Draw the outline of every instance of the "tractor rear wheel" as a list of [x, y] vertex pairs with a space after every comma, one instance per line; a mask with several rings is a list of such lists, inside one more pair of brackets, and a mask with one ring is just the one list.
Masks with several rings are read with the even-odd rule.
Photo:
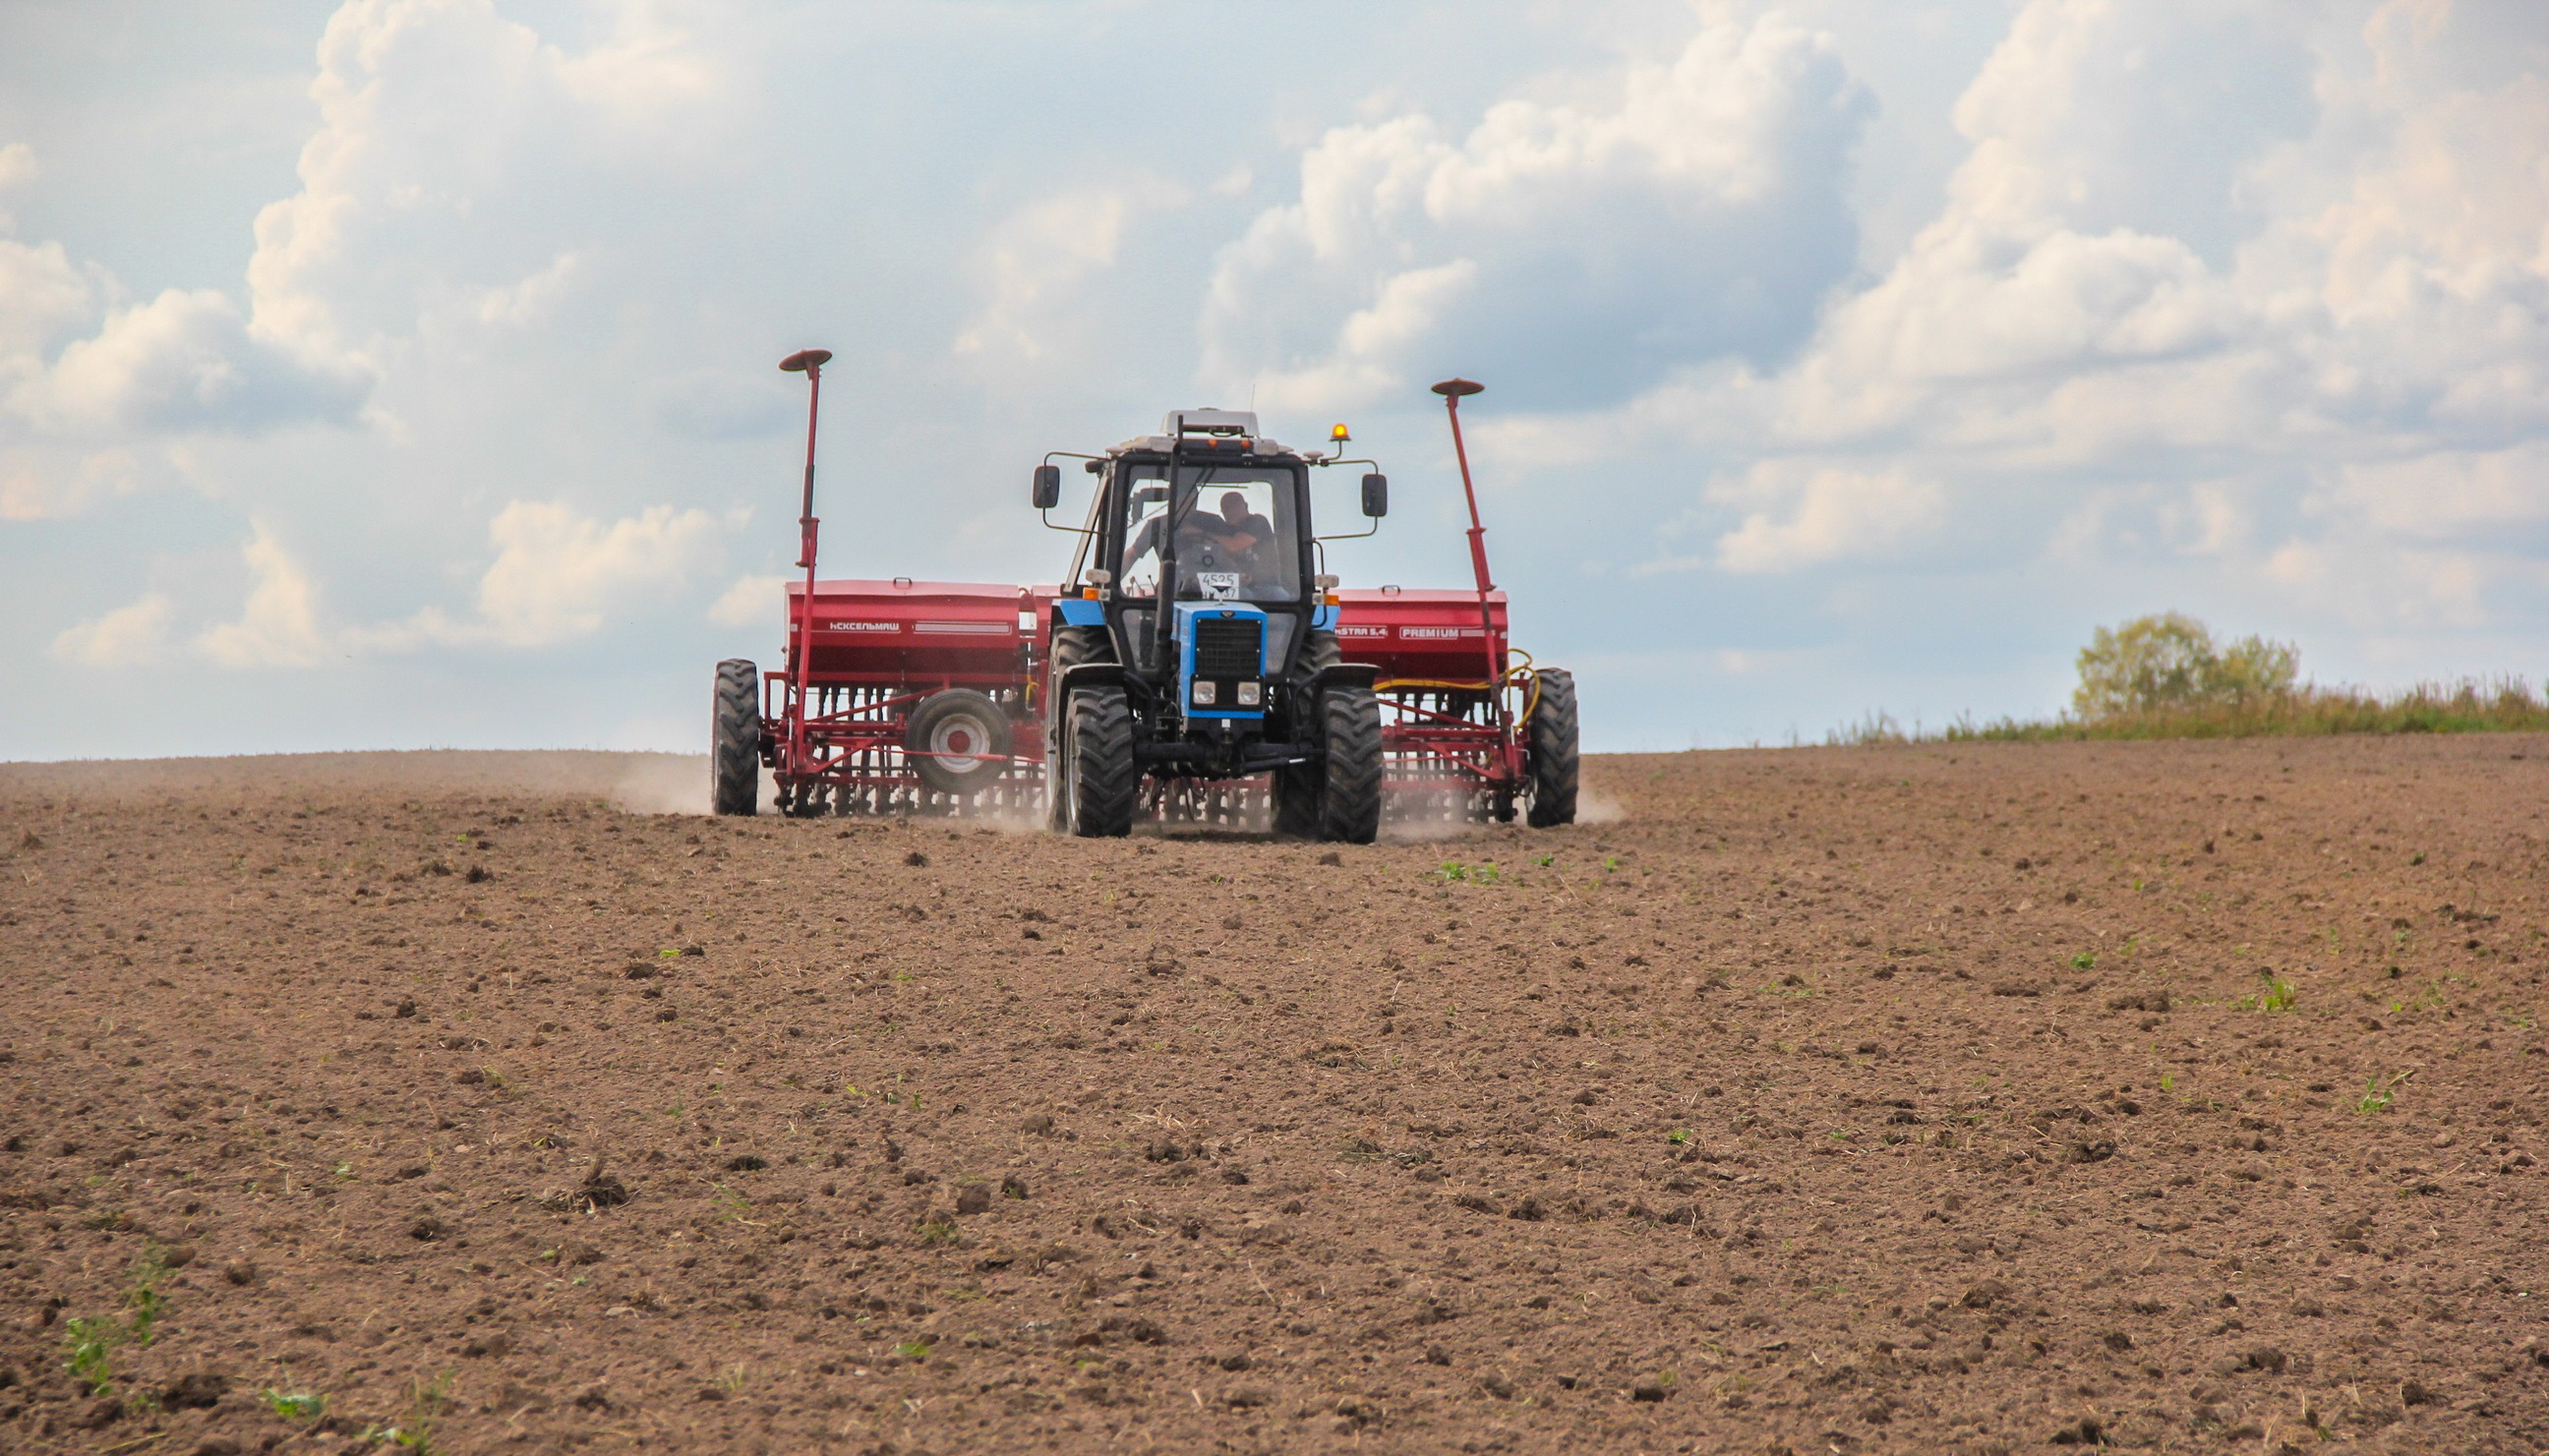
[[1128, 834], [1138, 805], [1141, 775], [1134, 752], [1131, 715], [1127, 693], [1118, 685], [1079, 687], [1071, 692], [1062, 714], [1064, 725], [1057, 787], [1065, 818], [1063, 828], [1071, 835], [1084, 838], [1118, 837]]
[[972, 689], [952, 689], [929, 695], [912, 714], [906, 726], [905, 747], [915, 774], [927, 787], [942, 793], [967, 797], [990, 786], [1004, 774], [1010, 750], [1010, 724], [1005, 710], [989, 695]]
[[1376, 694], [1369, 687], [1330, 686], [1319, 694], [1317, 719], [1321, 730], [1323, 761], [1317, 766], [1314, 833], [1322, 841], [1369, 844], [1376, 838], [1381, 808], [1382, 759], [1380, 717]]
[[1057, 833], [1068, 832], [1070, 818], [1063, 786], [1065, 772], [1064, 750], [1067, 706], [1060, 698], [1060, 685], [1067, 671], [1084, 663], [1113, 660], [1111, 639], [1102, 628], [1079, 627], [1057, 627], [1052, 634], [1042, 704], [1048, 829]]
[[[1311, 838], [1318, 832], [1319, 798], [1324, 777], [1324, 766], [1316, 760], [1275, 770], [1273, 788], [1275, 833], [1284, 837]], [[1320, 726], [1310, 683], [1317, 673], [1342, 661], [1341, 647], [1333, 631], [1311, 631], [1303, 641], [1289, 677], [1295, 743], [1316, 736]]]
[[1579, 776], [1578, 710], [1572, 675], [1562, 670], [1540, 670], [1536, 676], [1536, 699], [1528, 725], [1529, 825], [1542, 829], [1575, 822]]
[[718, 815], [753, 815], [757, 813], [762, 728], [757, 666], [749, 660], [727, 660], [717, 665], [712, 710], [711, 767], [712, 811]]

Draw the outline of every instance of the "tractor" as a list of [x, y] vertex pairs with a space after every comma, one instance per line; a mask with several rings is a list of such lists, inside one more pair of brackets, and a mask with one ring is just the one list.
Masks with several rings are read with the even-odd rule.
[[[1160, 429], [1093, 454], [1053, 451], [1033, 470], [1030, 500], [1046, 526], [1078, 538], [1060, 586], [816, 580], [813, 452], [824, 350], [804, 350], [782, 363], [810, 380], [798, 582], [789, 584], [787, 660], [766, 675], [747, 659], [718, 664], [712, 727], [712, 801], [717, 814], [757, 813], [761, 770], [770, 770], [782, 814], [1037, 814], [1056, 833], [1119, 837], [1146, 820], [1261, 825], [1285, 836], [1369, 844], [1386, 817], [1572, 822], [1579, 757], [1573, 681], [1507, 646], [1505, 594], [1490, 583], [1457, 407], [1480, 387], [1459, 379], [1442, 384], [1469, 506], [1474, 591], [1342, 590], [1324, 565], [1327, 541], [1371, 536], [1388, 510], [1388, 482], [1371, 460], [1346, 460], [1347, 427], [1334, 426], [1326, 453], [1291, 449], [1265, 436], [1254, 413], [1201, 408], [1170, 411]], [[1312, 527], [1316, 473], [1359, 465], [1362, 530], [1321, 536]], [[1065, 472], [1057, 460], [1076, 460], [1093, 481], [1082, 525], [1057, 524]]]

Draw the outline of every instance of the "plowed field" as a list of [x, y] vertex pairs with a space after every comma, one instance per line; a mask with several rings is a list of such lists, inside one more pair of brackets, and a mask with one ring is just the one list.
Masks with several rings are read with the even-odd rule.
[[2532, 1451], [2549, 1445], [2543, 990], [2549, 740], [2471, 739], [1707, 753], [1589, 761], [1607, 822], [1343, 849], [1174, 832], [1100, 844], [945, 823], [724, 821], [613, 806], [628, 765], [601, 756], [399, 756], [0, 768], [0, 1449], [175, 1453], [357, 1449], [812, 1451], [2008, 1451], [2106, 1444], [2167, 1451]]

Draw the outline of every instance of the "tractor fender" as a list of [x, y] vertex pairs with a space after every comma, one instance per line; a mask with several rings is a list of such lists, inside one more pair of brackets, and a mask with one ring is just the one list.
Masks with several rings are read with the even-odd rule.
[[1070, 692], [1080, 687], [1124, 686], [1126, 682], [1125, 670], [1121, 664], [1110, 662], [1086, 662], [1068, 668], [1052, 691], [1055, 702], [1067, 701]]
[[1307, 685], [1314, 691], [1323, 691], [1331, 687], [1359, 687], [1368, 689], [1374, 687], [1381, 672], [1377, 665], [1352, 663], [1337, 663], [1321, 669], [1308, 680]]

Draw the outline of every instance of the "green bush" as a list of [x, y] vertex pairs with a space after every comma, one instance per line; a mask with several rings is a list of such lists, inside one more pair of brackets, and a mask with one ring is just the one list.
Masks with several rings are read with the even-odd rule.
[[2299, 650], [2290, 644], [2270, 642], [2253, 635], [2221, 648], [2202, 622], [2180, 613], [2170, 612], [2135, 619], [2115, 628], [2100, 627], [2076, 659], [2081, 682], [2072, 698], [2075, 715], [2089, 721], [2177, 709], [2242, 705], [2267, 701], [2291, 693], [2298, 676]]

